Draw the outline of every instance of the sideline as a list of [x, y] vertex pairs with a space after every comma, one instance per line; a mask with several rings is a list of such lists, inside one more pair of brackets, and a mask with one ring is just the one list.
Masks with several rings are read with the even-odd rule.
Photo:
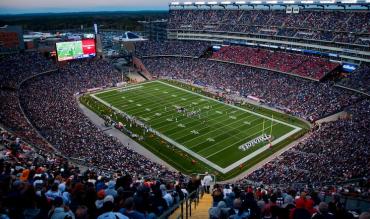
[[101, 118], [96, 114], [81, 103], [80, 102], [76, 96], [76, 100], [81, 111], [89, 120], [103, 132], [108, 135], [115, 137], [125, 146], [126, 146], [150, 160], [154, 162], [164, 166], [168, 168], [169, 170], [177, 172], [177, 170], [173, 167], [155, 155], [150, 151], [117, 129], [113, 127], [114, 128], [107, 129], [107, 128], [104, 124], [104, 120]]
[[[217, 100], [211, 98], [179, 87], [160, 81], [153, 81], [149, 82], [143, 82], [146, 83], [153, 83], [155, 82], [185, 91], [194, 95], [200, 96], [203, 98], [209, 99], [216, 102], [224, 104], [237, 109], [243, 111], [277, 122], [294, 128], [293, 130], [276, 139], [269, 144], [267, 144], [253, 152], [224, 168], [216, 164], [204, 157], [170, 138], [163, 134], [155, 130], [153, 132], [158, 136], [180, 149], [191, 155], [201, 161], [220, 172], [225, 174], [226, 173], [246, 162], [264, 151], [269, 149], [270, 145], [275, 145], [298, 132], [302, 129], [301, 128], [281, 121], [276, 119], [270, 118], [264, 115], [259, 114], [236, 106], [223, 103]], [[95, 93], [90, 96], [107, 106], [118, 112], [124, 114], [128, 115], [105, 101], [95, 96], [101, 93], [100, 93]]]

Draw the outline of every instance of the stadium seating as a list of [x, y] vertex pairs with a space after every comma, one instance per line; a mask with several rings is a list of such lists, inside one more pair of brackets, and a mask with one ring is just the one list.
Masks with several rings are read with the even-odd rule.
[[332, 42], [346, 43], [364, 45], [369, 45], [370, 42], [369, 37], [370, 28], [369, 21], [370, 16], [368, 11], [323, 11], [303, 9], [297, 14], [288, 14], [283, 10], [216, 10], [184, 9], [182, 10], [170, 10], [169, 23], [169, 29], [186, 30], [198, 30], [217, 31], [236, 32], [256, 34], [278, 36], [301, 38], [315, 40], [322, 40]]
[[[252, 95], [261, 99], [268, 105], [281, 109], [289, 113], [309, 120], [314, 121], [327, 115], [334, 113], [356, 101], [359, 97], [358, 95], [333, 87], [331, 82], [321, 83], [301, 79], [270, 71], [232, 64], [221, 63], [204, 59], [195, 60], [187, 58], [153, 58], [151, 59], [144, 59], [143, 62], [151, 73], [158, 77], [165, 77], [189, 80], [197, 84], [207, 85], [224, 90], [230, 90], [238, 93], [244, 96]], [[251, 61], [257, 63], [261, 60]]]
[[[190, 179], [180, 174], [172, 176], [170, 181], [152, 176], [141, 179], [136, 177], [134, 173], [129, 174], [125, 172], [117, 171], [114, 175], [106, 173], [103, 176], [100, 167], [96, 171], [91, 169], [85, 170], [71, 164], [64, 158], [55, 156], [55, 154], [44, 151], [35, 150], [18, 136], [0, 127], [0, 182], [1, 200], [0, 214], [1, 218], [22, 218], [26, 219], [33, 218], [98, 218], [98, 216], [106, 218], [111, 214], [120, 218], [143, 218], [157, 218], [166, 210], [182, 200], [190, 193], [196, 190], [200, 184], [199, 178]], [[174, 185], [173, 180], [177, 180], [178, 184]], [[114, 209], [114, 214], [110, 212]]]
[[348, 74], [348, 76], [340, 81], [339, 84], [345, 87], [361, 91], [365, 93], [370, 94], [370, 65], [365, 63], [358, 67], [354, 72]]
[[2, 67], [0, 77], [0, 87], [16, 88], [19, 83], [24, 79], [31, 76], [36, 73], [40, 73], [48, 70], [52, 70], [56, 68], [51, 61], [44, 58], [40, 53], [32, 52], [17, 54], [14, 54], [5, 56], [0, 59], [0, 66]]
[[143, 42], [136, 43], [136, 54], [139, 56], [157, 56], [174, 55], [185, 56], [198, 57], [203, 54], [203, 53], [211, 44], [207, 42], [202, 42], [180, 41], [169, 41], [165, 42], [153, 41], [145, 41]]
[[230, 61], [235, 63], [251, 65], [257, 67], [261, 67], [266, 68], [271, 70], [275, 70], [300, 76], [310, 78], [317, 80], [322, 79], [325, 75], [333, 70], [339, 66], [339, 64], [330, 62], [323, 58], [317, 57], [298, 54], [275, 51], [271, 51], [263, 49], [252, 48], [239, 46], [227, 46], [221, 48], [221, 50], [213, 54], [212, 58], [215, 59], [225, 61]]
[[[175, 173], [128, 148], [113, 137], [105, 134], [82, 114], [75, 99], [76, 94], [95, 87], [108, 87], [121, 81], [121, 74], [113, 70], [107, 61], [101, 60], [77, 60], [58, 67], [38, 54], [27, 53], [3, 57], [0, 61], [0, 69], [10, 69], [0, 73], [0, 121], [10, 132], [1, 129], [0, 142], [1, 157], [0, 162], [0, 216], [6, 218], [47, 218], [59, 212], [65, 216], [74, 214], [77, 218], [95, 218], [113, 211], [119, 217], [133, 213], [150, 217], [158, 216], [200, 185], [199, 177], [191, 179], [179, 173]], [[266, 70], [202, 59], [175, 57], [143, 58], [144, 65], [154, 76], [188, 80], [198, 84], [238, 93], [245, 96], [252, 95], [261, 98], [265, 104], [284, 110], [288, 113], [313, 121], [344, 109], [350, 115], [338, 121], [325, 123], [312, 129], [309, 137], [286, 152], [242, 179], [232, 186], [235, 197], [240, 197], [255, 207], [249, 212], [255, 214], [268, 214], [267, 207], [275, 203], [290, 204], [285, 193], [293, 197], [301, 191], [305, 191], [315, 198], [315, 205], [324, 199], [320, 196], [316, 199], [315, 194], [349, 191], [355, 190], [357, 195], [367, 196], [368, 184], [361, 188], [335, 186], [331, 187], [317, 186], [313, 190], [303, 186], [290, 191], [290, 185], [296, 183], [317, 185], [328, 183], [339, 184], [347, 180], [370, 176], [368, 156], [370, 102], [361, 95], [335, 87], [332, 82], [316, 82]], [[254, 51], [261, 54], [251, 58], [242, 56], [235, 62], [248, 63], [282, 71], [305, 72], [305, 69], [293, 68], [294, 62], [289, 60], [293, 55], [285, 54], [284, 58], [271, 55], [274, 62], [267, 62], [259, 57], [269, 55], [270, 51]], [[78, 168], [53, 151], [49, 143], [66, 157], [84, 160], [84, 166]], [[284, 186], [267, 189], [246, 186], [250, 181], [271, 184], [279, 184]], [[181, 45], [183, 52], [177, 52], [181, 55], [198, 56], [206, 46], [198, 50], [186, 49], [188, 45]], [[225, 199], [226, 207], [230, 207], [228, 214], [245, 209], [232, 204], [234, 199]], [[354, 76], [350, 78], [352, 86], [367, 86], [360, 84], [361, 77]], [[338, 215], [346, 211], [342, 208], [330, 208], [331, 213]], [[229, 190], [225, 187], [216, 192], [227, 195]], [[312, 75], [306, 73], [310, 78], [323, 74], [315, 70]], [[361, 67], [357, 72], [367, 72], [366, 67]], [[214, 205], [223, 200], [216, 196]], [[329, 204], [336, 206], [338, 197]], [[166, 48], [167, 54], [173, 54], [170, 48]], [[36, 76], [21, 83], [28, 76]], [[215, 19], [211, 12], [209, 19]], [[37, 75], [50, 70], [53, 72]], [[315, 69], [315, 64], [307, 66]], [[24, 116], [23, 111], [28, 118], [31, 125]], [[299, 194], [300, 198], [304, 198], [304, 194]], [[268, 199], [272, 202], [261, 202]], [[323, 69], [331, 68], [327, 65]]]

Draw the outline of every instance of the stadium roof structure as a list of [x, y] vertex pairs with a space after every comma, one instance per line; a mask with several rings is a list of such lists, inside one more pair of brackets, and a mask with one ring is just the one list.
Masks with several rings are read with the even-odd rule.
[[222, 1], [182, 1], [184, 2], [176, 1], [170, 2], [169, 5], [170, 8], [183, 7], [181, 8], [188, 7], [192, 7], [190, 6], [197, 7], [206, 6], [211, 7], [216, 6], [220, 6], [225, 8], [231, 6], [237, 6], [235, 7], [244, 6], [253, 6], [262, 5], [266, 6], [275, 5], [287, 6], [289, 5], [312, 6], [316, 6], [325, 8], [329, 6], [334, 5], [345, 8], [349, 7], [353, 10], [353, 7], [366, 7], [368, 10], [370, 7], [370, 0], [262, 0], [232, 1], [224, 0]]

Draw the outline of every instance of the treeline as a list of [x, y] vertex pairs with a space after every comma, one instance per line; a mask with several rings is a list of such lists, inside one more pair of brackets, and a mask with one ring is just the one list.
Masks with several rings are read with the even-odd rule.
[[141, 31], [143, 26], [138, 23], [138, 21], [147, 20], [165, 19], [168, 15], [168, 11], [137, 11], [133, 12], [102, 12], [56, 13], [30, 14], [14, 15], [0, 15], [0, 26], [7, 25], [22, 25], [24, 30], [42, 31], [51, 30], [49, 31], [58, 30], [80, 29], [82, 24], [84, 28], [92, 28], [94, 23], [97, 23], [101, 29], [116, 29], [136, 31]]

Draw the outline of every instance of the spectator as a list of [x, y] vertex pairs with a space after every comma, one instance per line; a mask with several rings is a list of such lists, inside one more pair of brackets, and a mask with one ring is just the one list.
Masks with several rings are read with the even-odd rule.
[[74, 219], [75, 217], [73, 213], [68, 207], [63, 204], [63, 199], [60, 197], [55, 197], [53, 201], [53, 205], [54, 207], [49, 213], [51, 219]]
[[203, 179], [204, 188], [206, 193], [209, 194], [210, 192], [210, 186], [213, 181], [213, 179], [211, 175], [207, 172], [206, 171], [205, 176]]
[[134, 209], [134, 200], [131, 196], [130, 198], [126, 199], [124, 204], [124, 208], [120, 209], [120, 213], [124, 214], [126, 216], [131, 219], [145, 219], [145, 215], [139, 212]]
[[319, 205], [318, 210], [317, 212], [313, 214], [312, 219], [333, 219], [335, 218], [333, 214], [331, 214], [328, 210], [328, 204], [324, 202], [321, 202]]
[[242, 203], [242, 201], [238, 198], [236, 199], [235, 199], [233, 204], [233, 208], [229, 210], [229, 212], [230, 218], [235, 219], [245, 219], [249, 218], [250, 215], [249, 210], [243, 208]]

